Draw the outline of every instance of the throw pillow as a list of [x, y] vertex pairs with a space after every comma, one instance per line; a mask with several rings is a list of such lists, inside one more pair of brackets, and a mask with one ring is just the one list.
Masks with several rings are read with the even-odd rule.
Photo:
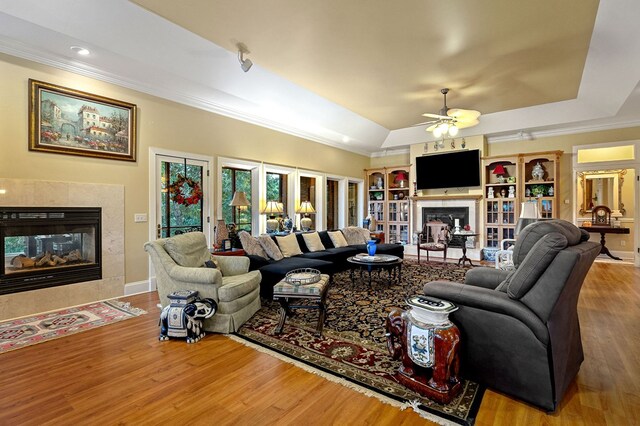
[[270, 258], [277, 261], [283, 259], [283, 255], [278, 246], [273, 240], [270, 235], [261, 235], [257, 237], [258, 242], [261, 246], [268, 256]]
[[325, 248], [317, 231], [312, 233], [306, 233], [302, 234], [305, 243], [309, 251], [312, 252], [325, 250]]
[[[349, 245], [353, 245], [366, 244], [369, 239], [370, 241], [369, 231], [363, 228], [355, 227], [356, 226], [352, 226], [341, 229], [341, 230], [346, 240]], [[366, 232], [366, 238], [364, 233], [362, 231]]]
[[279, 247], [282, 254], [285, 258], [303, 254], [300, 248], [295, 234], [291, 234], [283, 237], [279, 236], [275, 236]]
[[264, 258], [268, 258], [267, 254], [259, 243], [257, 239], [253, 237], [246, 231], [240, 231], [238, 234], [241, 244], [244, 250], [247, 255], [254, 255], [259, 256]]
[[342, 232], [340, 231], [329, 231], [328, 234], [335, 248], [344, 247], [348, 246], [349, 245]]

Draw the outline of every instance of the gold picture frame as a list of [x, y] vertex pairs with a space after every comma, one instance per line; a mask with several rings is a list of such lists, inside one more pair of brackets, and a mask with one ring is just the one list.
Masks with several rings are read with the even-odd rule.
[[29, 79], [29, 151], [35, 151], [136, 162], [136, 105], [129, 103], [40, 81]]

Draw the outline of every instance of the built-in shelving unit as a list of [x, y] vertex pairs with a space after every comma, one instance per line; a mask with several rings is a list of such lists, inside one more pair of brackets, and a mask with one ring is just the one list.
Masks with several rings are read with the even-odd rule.
[[368, 186], [368, 209], [369, 215], [376, 220], [375, 232], [384, 232], [386, 242], [408, 244], [410, 240], [409, 233], [409, 187], [411, 181], [409, 171], [411, 166], [405, 165], [365, 170], [365, 180]]
[[541, 218], [554, 218], [558, 216], [559, 170], [562, 151], [552, 151], [483, 158], [484, 166], [484, 208], [485, 212], [484, 229], [485, 247], [499, 247], [501, 239], [515, 239], [515, 228], [520, 212], [520, 206], [522, 202], [529, 201], [537, 203]]

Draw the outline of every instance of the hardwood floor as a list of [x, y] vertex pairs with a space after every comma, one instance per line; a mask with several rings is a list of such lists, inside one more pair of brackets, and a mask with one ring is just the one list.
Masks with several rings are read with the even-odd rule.
[[[143, 294], [130, 297], [133, 304], [148, 311], [148, 315], [0, 355], [0, 425], [45, 424], [212, 424], [220, 425], [271, 424], [423, 424], [427, 423], [411, 410], [403, 411], [329, 381], [220, 335], [210, 335], [192, 346], [177, 340], [158, 342], [158, 314], [156, 294]], [[490, 390], [486, 392], [476, 424], [543, 425], [632, 425], [640, 422], [640, 276], [640, 270], [632, 266], [597, 263], [591, 269], [581, 293], [579, 307], [585, 356], [580, 372], [557, 412], [549, 415], [533, 407]]]

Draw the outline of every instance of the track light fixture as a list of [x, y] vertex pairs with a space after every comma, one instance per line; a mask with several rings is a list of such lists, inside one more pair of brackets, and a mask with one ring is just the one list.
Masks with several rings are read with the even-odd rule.
[[249, 52], [246, 47], [243, 43], [238, 43], [237, 48], [238, 46], [238, 59], [241, 65], [241, 68], [245, 73], [249, 71], [253, 64], [251, 60], [247, 58], [247, 59], [244, 58], [244, 54]]

